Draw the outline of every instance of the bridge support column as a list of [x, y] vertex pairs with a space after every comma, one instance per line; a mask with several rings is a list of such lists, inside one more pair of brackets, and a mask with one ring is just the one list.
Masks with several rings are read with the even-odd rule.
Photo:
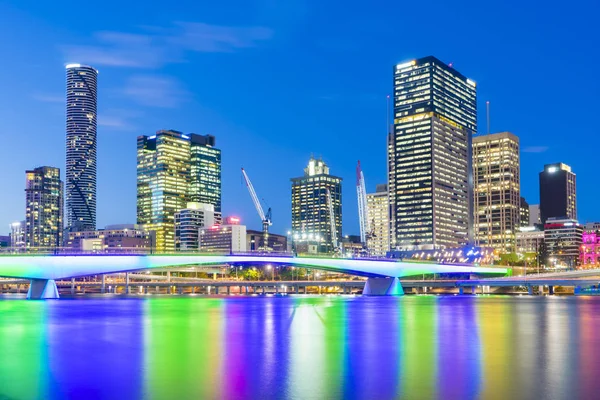
[[554, 295], [554, 286], [550, 285], [549, 287], [548, 285], [549, 291], [549, 295]]
[[71, 295], [74, 295], [75, 293], [75, 278], [72, 278], [71, 281]]
[[38, 300], [45, 299], [58, 299], [59, 297], [58, 289], [54, 280], [36, 279], [32, 279], [30, 285], [29, 290], [27, 294], [27, 299], [34, 299]]
[[129, 273], [127, 272], [125, 273], [126, 279], [126, 285], [125, 292], [127, 295], [130, 294], [130, 280]]
[[227, 295], [230, 295], [230, 287], [228, 284], [227, 289]]
[[167, 282], [170, 283], [171, 281], [171, 272], [169, 271], [167, 271]]
[[404, 295], [404, 291], [398, 278], [388, 277], [390, 278], [369, 278], [365, 284], [363, 291], [363, 295]]
[[477, 288], [476, 286], [472, 286], [471, 289], [472, 294], [475, 295], [477, 294]]
[[459, 295], [464, 295], [464, 287], [460, 286], [459, 289]]
[[264, 296], [265, 292], [265, 287], [263, 284], [262, 289], [262, 293]]
[[530, 284], [528, 287], [528, 295], [532, 295], [534, 294], [533, 292], [533, 288]]
[[543, 295], [544, 293], [544, 287], [545, 286], [541, 285], [539, 287], [539, 295]]

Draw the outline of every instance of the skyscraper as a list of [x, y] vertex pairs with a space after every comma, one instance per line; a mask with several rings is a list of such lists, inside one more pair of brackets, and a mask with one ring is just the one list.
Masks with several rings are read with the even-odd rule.
[[[317, 160], [311, 157], [307, 166], [304, 170], [304, 176], [291, 179], [292, 185], [292, 235], [296, 249], [310, 249], [314, 246], [317, 252], [334, 252], [334, 241], [341, 244], [342, 232], [342, 195], [341, 188], [342, 178], [330, 175], [329, 168], [323, 160]], [[332, 217], [335, 227], [333, 231], [331, 227]]]
[[60, 170], [57, 168], [44, 166], [36, 168], [33, 170], [26, 171], [26, 189], [25, 246], [30, 249], [32, 248], [43, 249], [52, 249], [62, 246], [63, 222], [63, 183], [60, 179]]
[[476, 84], [451, 67], [434, 57], [431, 56], [396, 65], [394, 69], [394, 110], [393, 131], [388, 134], [388, 183], [390, 206], [391, 247], [401, 249], [433, 249], [460, 246], [468, 243], [471, 237], [472, 209], [471, 182], [472, 178], [471, 159], [471, 138], [477, 127]]
[[66, 69], [67, 99], [66, 110], [66, 212], [67, 227], [71, 230], [78, 230], [95, 229], [96, 225], [96, 162], [97, 140], [97, 79], [98, 71], [89, 66], [78, 64], [67, 64]]
[[540, 201], [540, 213], [541, 223], [545, 225], [547, 218], [563, 218], [577, 220], [576, 187], [576, 175], [571, 171], [571, 167], [562, 163], [551, 164], [545, 165], [543, 171], [539, 173]]
[[515, 252], [516, 234], [521, 225], [520, 168], [519, 138], [508, 131], [494, 134], [478, 136], [473, 139], [474, 203], [474, 229], [476, 245], [490, 247], [503, 252]]
[[175, 249], [181, 251], [193, 251], [199, 249], [199, 238], [200, 230], [204, 228], [209, 228], [215, 225], [217, 221], [213, 204], [205, 204], [194, 202], [189, 202], [186, 209], [181, 210], [175, 213]]
[[137, 224], [144, 224], [147, 230], [156, 232], [156, 240], [155, 244], [157, 252], [171, 251], [175, 250], [175, 224], [174, 217], [176, 212], [186, 208], [189, 196], [190, 176], [190, 138], [178, 131], [168, 130], [162, 130], [151, 136], [138, 136], [137, 141]]
[[190, 196], [190, 201], [200, 203], [213, 205], [214, 209], [217, 213], [221, 213], [221, 150], [215, 147], [216, 141], [215, 136], [190, 134], [191, 151], [190, 170], [191, 177]]
[[214, 148], [216, 137], [209, 135], [204, 136], [193, 134], [187, 135], [175, 130], [162, 130], [151, 136], [138, 136], [137, 142], [137, 224], [146, 224], [146, 230], [156, 231], [156, 251], [175, 251], [175, 213], [185, 209], [188, 202], [202, 203], [214, 207], [216, 222], [221, 220], [221, 150]]
[[367, 240], [367, 246], [370, 254], [377, 256], [385, 256], [390, 249], [389, 224], [389, 205], [387, 184], [380, 184], [376, 186], [376, 192], [367, 194], [367, 200], [368, 218], [372, 235]]

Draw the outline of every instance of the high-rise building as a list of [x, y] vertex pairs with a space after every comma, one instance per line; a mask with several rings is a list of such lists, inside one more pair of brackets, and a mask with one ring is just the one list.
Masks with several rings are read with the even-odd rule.
[[[342, 178], [330, 175], [329, 168], [323, 160], [318, 160], [311, 157], [307, 166], [304, 170], [304, 176], [291, 179], [292, 185], [292, 233], [294, 240], [294, 245], [297, 249], [307, 247], [303, 244], [314, 243], [318, 252], [325, 253], [334, 251], [334, 241], [340, 246], [342, 235]], [[332, 217], [335, 228], [332, 232]]]
[[17, 251], [25, 248], [25, 231], [26, 221], [21, 221], [19, 222], [15, 222], [10, 225], [11, 230], [10, 235], [10, 245], [12, 250]]
[[214, 225], [211, 227], [200, 230], [199, 243], [200, 243], [199, 250], [203, 252], [232, 253], [246, 252], [247, 239], [246, 226], [237, 224], [224, 224], [222, 225]]
[[63, 224], [63, 183], [60, 178], [60, 169], [45, 166], [26, 171], [26, 182], [25, 195], [26, 199], [25, 222], [25, 246], [29, 249], [55, 249], [62, 246]]
[[390, 249], [389, 209], [389, 205], [387, 184], [377, 184], [375, 193], [370, 193], [366, 195], [367, 199], [368, 219], [370, 226], [371, 233], [367, 240], [367, 245], [370, 255], [377, 256], [385, 256]]
[[67, 227], [72, 230], [96, 229], [96, 167], [97, 145], [97, 70], [89, 66], [78, 64], [67, 64], [66, 69], [67, 99], [66, 110], [66, 216]]
[[187, 135], [175, 130], [162, 130], [151, 136], [138, 136], [137, 141], [137, 223], [146, 225], [147, 230], [156, 231], [156, 252], [175, 250], [175, 213], [186, 208], [188, 202], [208, 204], [214, 207], [215, 216], [220, 222], [221, 192], [221, 151], [214, 148], [215, 138], [210, 135], [203, 136], [195, 134]]
[[580, 249], [583, 242], [583, 226], [573, 219], [555, 218], [550, 217], [546, 221], [544, 228], [544, 241], [549, 258], [547, 261], [551, 266], [571, 268], [576, 267], [578, 264], [580, 253]]
[[137, 223], [145, 225], [147, 230], [156, 232], [156, 252], [175, 251], [175, 213], [186, 208], [189, 196], [190, 176], [190, 138], [180, 132], [169, 130], [162, 130], [151, 136], [138, 136], [137, 141]]
[[175, 213], [175, 249], [181, 251], [194, 251], [199, 249], [199, 235], [201, 229], [211, 227], [216, 224], [217, 220], [215, 217], [215, 207], [211, 204], [206, 204], [194, 202], [189, 202], [186, 208]]
[[525, 226], [529, 226], [530, 214], [530, 210], [529, 205], [524, 197], [521, 196], [520, 203], [520, 226], [524, 227]]
[[540, 211], [541, 223], [545, 224], [548, 218], [564, 218], [576, 220], [577, 216], [576, 181], [576, 175], [571, 171], [571, 167], [562, 163], [551, 164], [545, 165], [543, 171], [539, 173], [540, 199]]
[[216, 141], [215, 136], [191, 134], [190, 137], [191, 148], [190, 171], [190, 201], [200, 203], [214, 205], [214, 212], [221, 213], [221, 150], [215, 147]]
[[503, 252], [515, 252], [515, 236], [521, 224], [520, 170], [519, 139], [508, 131], [494, 134], [478, 136], [473, 139], [474, 208], [474, 229], [476, 245], [490, 247]]
[[388, 134], [388, 183], [390, 210], [391, 247], [398, 249], [433, 249], [466, 245], [471, 239], [472, 208], [471, 181], [472, 177], [471, 158], [471, 146], [472, 136], [477, 128], [476, 84], [453, 68], [434, 57], [431, 56], [396, 65], [394, 69], [394, 110], [393, 131]]
[[540, 208], [539, 204], [534, 204], [536, 205], [529, 205], [529, 226], [535, 226], [541, 224], [540, 212]]

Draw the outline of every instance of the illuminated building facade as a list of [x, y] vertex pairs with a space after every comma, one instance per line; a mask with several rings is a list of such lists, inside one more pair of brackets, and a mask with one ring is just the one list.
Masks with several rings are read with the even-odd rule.
[[600, 263], [600, 235], [597, 230], [592, 231], [587, 231], [582, 234], [582, 242], [579, 259], [581, 265], [587, 267], [595, 267], [597, 268]]
[[385, 256], [390, 249], [389, 209], [389, 204], [387, 184], [380, 184], [376, 186], [376, 192], [367, 194], [367, 198], [368, 220], [370, 225], [371, 233], [367, 239], [367, 246], [370, 255], [377, 256]]
[[200, 245], [199, 240], [200, 229], [207, 228], [216, 225], [218, 221], [215, 217], [215, 209], [213, 205], [194, 202], [189, 202], [186, 208], [175, 213], [175, 248], [179, 251], [194, 251], [198, 250]]
[[137, 141], [137, 223], [146, 225], [146, 229], [156, 232], [156, 252], [175, 251], [175, 213], [186, 208], [190, 184], [190, 138], [178, 131], [162, 130], [151, 136], [138, 136]]
[[221, 211], [221, 150], [215, 148], [216, 140], [214, 136], [210, 135], [204, 135], [190, 134], [190, 141], [190, 194], [189, 199], [192, 202], [214, 205], [214, 211], [220, 213]]
[[264, 244], [264, 233], [261, 231], [251, 230], [247, 230], [247, 246], [246, 244], [247, 251], [257, 251], [262, 250], [263, 252], [265, 248], [276, 253], [281, 252], [287, 252], [287, 237], [283, 235], [280, 235], [269, 232], [266, 247]]
[[528, 253], [537, 253], [539, 252], [544, 241], [544, 232], [536, 227], [534, 226], [520, 227], [516, 234], [516, 249], [517, 253], [523, 254]]
[[144, 226], [135, 224], [124, 224], [120, 225], [110, 225], [102, 229], [86, 231], [66, 232], [65, 247], [73, 250], [86, 252], [88, 251], [108, 253], [128, 253], [149, 252], [152, 250], [154, 242], [154, 233], [146, 230]]
[[45, 166], [26, 171], [26, 186], [25, 190], [26, 200], [25, 223], [25, 247], [29, 249], [55, 249], [62, 246], [63, 226], [63, 183], [60, 178], [60, 169]]
[[89, 66], [78, 64], [68, 64], [66, 68], [67, 99], [66, 110], [66, 205], [66, 221], [68, 230], [83, 230], [96, 228], [96, 168], [97, 146], [97, 79], [98, 71]]
[[391, 247], [397, 249], [435, 249], [465, 245], [471, 240], [472, 198], [470, 185], [472, 180], [471, 151], [472, 134], [477, 130], [476, 84], [437, 58], [431, 56], [396, 65], [394, 69], [394, 115], [393, 131], [388, 134], [388, 184], [390, 207]]
[[19, 222], [15, 222], [10, 225], [11, 230], [10, 233], [10, 245], [11, 249], [17, 251], [25, 248], [25, 231], [26, 221], [21, 221]]
[[576, 176], [572, 171], [570, 166], [562, 163], [544, 165], [544, 171], [540, 172], [539, 176], [540, 196], [540, 213], [541, 223], [546, 223], [547, 218], [560, 218], [577, 219]]
[[500, 252], [515, 252], [515, 236], [521, 224], [520, 169], [519, 141], [518, 137], [508, 132], [479, 136], [473, 139], [474, 203], [474, 228], [476, 245], [492, 247]]
[[228, 254], [232, 253], [247, 252], [247, 237], [246, 226], [237, 224], [225, 224], [221, 225], [214, 225], [211, 227], [200, 230], [199, 241], [199, 252], [211, 252]]
[[580, 256], [580, 251], [582, 243], [583, 231], [583, 226], [573, 219], [555, 218], [548, 218], [544, 226], [544, 240], [549, 258], [549, 264], [553, 266], [567, 268], [577, 267]]
[[529, 226], [530, 216], [530, 205], [529, 205], [524, 197], [521, 197], [520, 202], [520, 226]]
[[[342, 236], [342, 178], [331, 175], [328, 167], [323, 160], [318, 160], [311, 157], [307, 166], [304, 170], [304, 176], [291, 179], [292, 185], [292, 232], [294, 244], [297, 249], [310, 248], [314, 245], [317, 252], [322, 253], [334, 252], [334, 235], [339, 247]], [[330, 193], [335, 225], [335, 233], [331, 228], [331, 216], [329, 205], [328, 193]]]

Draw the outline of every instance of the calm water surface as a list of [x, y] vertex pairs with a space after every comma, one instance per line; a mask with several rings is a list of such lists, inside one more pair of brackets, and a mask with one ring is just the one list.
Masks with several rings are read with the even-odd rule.
[[551, 297], [407, 296], [398, 298], [354, 297], [235, 297], [223, 298], [189, 297], [114, 298], [48, 301], [26, 301], [0, 297], [0, 399], [116, 398], [183, 399], [266, 399], [343, 398], [348, 399], [509, 398], [563, 399], [568, 398], [600, 398], [600, 298]]

